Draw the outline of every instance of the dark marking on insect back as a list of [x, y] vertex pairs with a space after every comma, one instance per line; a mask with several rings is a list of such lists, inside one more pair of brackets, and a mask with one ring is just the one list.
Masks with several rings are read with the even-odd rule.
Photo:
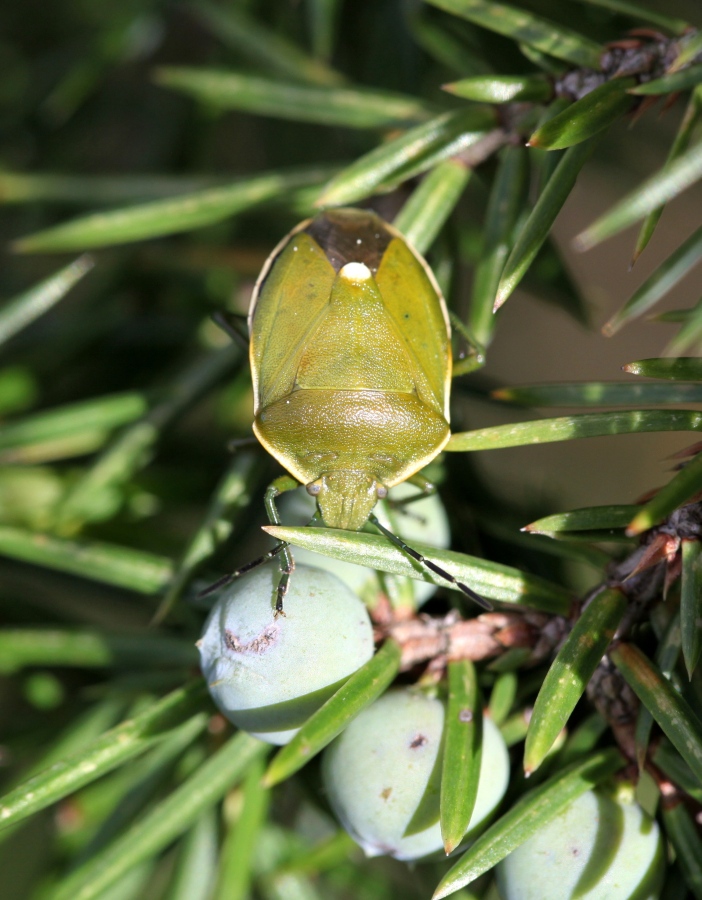
[[428, 743], [428, 738], [422, 734], [417, 734], [410, 743], [409, 746], [410, 749], [418, 749], [424, 746]]
[[339, 211], [329, 210], [313, 219], [305, 230], [318, 244], [325, 253], [336, 272], [349, 262], [362, 262], [375, 274], [387, 248], [393, 237], [384, 224], [374, 213], [368, 211], [344, 209]]

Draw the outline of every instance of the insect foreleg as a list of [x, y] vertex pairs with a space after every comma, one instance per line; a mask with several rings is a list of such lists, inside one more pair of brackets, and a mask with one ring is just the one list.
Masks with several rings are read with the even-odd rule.
[[375, 515], [371, 514], [369, 518], [382, 534], [386, 536], [392, 543], [411, 557], [434, 573], [438, 575], [457, 587], [468, 597], [486, 610], [492, 610], [493, 608], [489, 601], [470, 589], [467, 585], [459, 581], [447, 571], [430, 560], [408, 545], [400, 538], [381, 524]]
[[197, 597], [204, 597], [213, 593], [232, 582], [241, 575], [245, 574], [270, 560], [287, 548], [288, 544], [284, 542], [280, 542], [265, 554], [251, 561], [243, 566], [224, 576], [199, 593]]
[[[204, 597], [226, 586], [240, 576], [249, 572], [280, 554], [282, 558], [280, 567], [281, 571], [281, 577], [276, 590], [276, 615], [283, 614], [283, 600], [288, 587], [290, 574], [294, 569], [294, 560], [288, 543], [280, 542], [266, 553], [221, 578], [199, 593], [198, 597]], [[297, 488], [299, 484], [293, 479], [288, 476], [282, 476], [271, 484], [266, 491], [264, 501], [269, 520], [273, 524], [282, 524], [274, 500], [283, 492]]]
[[[275, 501], [284, 492], [295, 489], [300, 486], [297, 481], [289, 476], [281, 476], [269, 485], [265, 493], [264, 502], [269, 521], [273, 525], [280, 525], [281, 521]], [[276, 615], [284, 614], [283, 607], [283, 600], [288, 588], [291, 573], [294, 571], [294, 559], [288, 544], [284, 543], [280, 548], [281, 559], [280, 564], [281, 576], [276, 593]]]

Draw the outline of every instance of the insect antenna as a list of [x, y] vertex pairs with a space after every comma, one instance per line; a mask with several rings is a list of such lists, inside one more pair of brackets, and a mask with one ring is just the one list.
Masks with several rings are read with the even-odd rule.
[[482, 608], [489, 611], [493, 610], [492, 604], [487, 600], [475, 592], [444, 569], [408, 545], [403, 540], [381, 524], [376, 515], [372, 514], [369, 519], [379, 530], [385, 536], [395, 545], [428, 569], [457, 587], [468, 597]]

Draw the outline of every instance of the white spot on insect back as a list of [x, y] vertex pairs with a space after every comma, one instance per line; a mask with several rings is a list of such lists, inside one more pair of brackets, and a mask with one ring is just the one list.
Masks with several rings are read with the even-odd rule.
[[370, 279], [372, 277], [369, 269], [365, 264], [356, 262], [351, 262], [342, 267], [339, 273], [340, 276], [350, 281], [362, 281]]

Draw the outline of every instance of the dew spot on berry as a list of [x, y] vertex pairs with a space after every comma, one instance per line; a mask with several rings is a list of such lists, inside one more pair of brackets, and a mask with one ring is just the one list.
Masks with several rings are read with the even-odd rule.
[[472, 710], [468, 708], [465, 708], [460, 710], [458, 718], [460, 722], [465, 723], [469, 723], [473, 721], [473, 715]]
[[387, 801], [389, 798], [392, 792], [392, 788], [391, 787], [387, 787], [382, 791], [380, 795], [383, 800]]
[[427, 737], [422, 734], [417, 734], [410, 743], [409, 746], [410, 749], [416, 749], [420, 748], [424, 746], [429, 742]]
[[263, 654], [272, 646], [276, 643], [279, 629], [278, 623], [276, 622], [268, 626], [258, 635], [248, 642], [244, 643], [231, 631], [227, 629], [224, 633], [226, 647], [233, 652], [238, 653]]

